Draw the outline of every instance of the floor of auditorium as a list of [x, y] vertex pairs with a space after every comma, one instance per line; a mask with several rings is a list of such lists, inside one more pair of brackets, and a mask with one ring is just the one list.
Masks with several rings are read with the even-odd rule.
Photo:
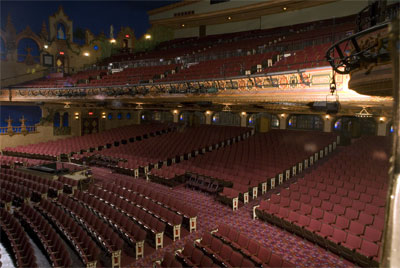
[[[239, 210], [234, 211], [229, 207], [218, 202], [211, 195], [187, 189], [181, 186], [172, 189], [162, 185], [143, 181], [145, 183], [151, 184], [154, 189], [167, 193], [185, 203], [190, 204], [198, 209], [197, 231], [190, 234], [186, 229], [181, 239], [174, 242], [168, 237], [164, 244], [164, 248], [156, 251], [149, 246], [145, 246], [145, 257], [133, 262], [129, 261], [123, 261], [123, 266], [144, 267], [151, 267], [154, 261], [161, 259], [166, 251], [171, 252], [182, 248], [187, 241], [193, 241], [201, 237], [204, 232], [216, 229], [220, 223], [227, 223], [239, 229], [249, 237], [255, 239], [262, 244], [270, 248], [275, 252], [282, 255], [286, 260], [290, 261], [300, 267], [353, 267], [353, 264], [334, 254], [304, 239], [263, 221], [252, 219], [252, 208], [259, 203], [261, 199], [266, 199], [270, 195], [277, 192], [279, 188], [268, 192], [264, 195], [239, 208]], [[101, 168], [94, 168], [94, 174], [99, 172], [103, 175], [111, 171]], [[296, 178], [292, 178], [280, 187], [293, 183]], [[126, 179], [132, 179], [130, 176]]]

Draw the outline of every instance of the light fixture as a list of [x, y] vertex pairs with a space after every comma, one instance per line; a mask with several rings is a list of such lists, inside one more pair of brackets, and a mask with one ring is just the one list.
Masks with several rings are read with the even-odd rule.
[[91, 111], [89, 111], [88, 114], [90, 116], [92, 116], [94, 113]]
[[144, 36], [146, 40], [152, 39], [150, 38], [153, 37], [149, 34], [145, 34], [145, 36]]
[[357, 113], [354, 114], [356, 115], [354, 116], [363, 118], [367, 117], [371, 117], [374, 115], [370, 113], [369, 113], [366, 108], [367, 107], [363, 107], [361, 111]]
[[232, 19], [231, 16], [227, 16], [229, 17], [226, 19], [231, 20]]
[[64, 107], [65, 109], [69, 109], [70, 107], [69, 103], [66, 103]]
[[283, 7], [283, 10], [286, 11], [287, 9], [287, 7]]
[[43, 46], [45, 47], [43, 48], [48, 49], [48, 45], [47, 44]]
[[280, 116], [282, 117], [280, 118], [284, 118], [285, 116], [285, 114], [283, 112]]
[[246, 114], [246, 112], [244, 111], [240, 113], [242, 114], [240, 115], [245, 116]]
[[181, 27], [185, 27], [185, 24], [181, 24]]
[[111, 43], [116, 43], [116, 40], [115, 39], [111, 39], [110, 42]]
[[64, 52], [62, 51], [59, 52], [60, 55], [64, 55]]
[[90, 55], [88, 52], [84, 52], [83, 55], [87, 57]]
[[325, 119], [329, 120], [330, 118], [330, 116], [329, 115], [325, 115]]
[[380, 117], [379, 120], [382, 124], [385, 120], [385, 117]]
[[105, 119], [106, 119], [106, 112], [102, 112], [102, 118]]
[[206, 111], [206, 115], [210, 115], [211, 113], [211, 111]]
[[137, 103], [136, 109], [140, 110], [144, 109], [143, 108], [140, 103], [138, 105]]
[[79, 118], [79, 116], [75, 116], [75, 119], [78, 120]]
[[75, 112], [75, 116], [79, 116], [79, 112]]
[[178, 114], [178, 110], [174, 109], [176, 110], [173, 110], [173, 114]]
[[127, 34], [126, 33], [125, 38], [130, 38], [130, 36], [131, 35]]

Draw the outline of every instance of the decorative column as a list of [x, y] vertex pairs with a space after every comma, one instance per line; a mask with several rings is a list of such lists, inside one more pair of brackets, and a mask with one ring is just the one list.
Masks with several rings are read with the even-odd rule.
[[60, 113], [59, 127], [62, 128], [63, 126], [63, 117], [65, 112], [60, 112], [59, 115]]
[[240, 113], [240, 126], [242, 127], [246, 127], [247, 125], [247, 113], [243, 111], [243, 112]]
[[206, 111], [205, 114], [205, 123], [208, 125], [212, 124], [211, 123], [212, 116], [212, 112], [210, 111]]
[[173, 121], [174, 123], [178, 123], [179, 119], [179, 111], [178, 110], [174, 110], [172, 111], [173, 117]]
[[377, 126], [378, 126], [377, 132], [377, 136], [386, 136], [387, 134], [387, 125], [388, 125], [387, 121], [385, 117], [381, 117], [377, 120], [378, 122]]
[[287, 117], [290, 116], [283, 113], [278, 115], [280, 123], [279, 126], [280, 124], [280, 129], [286, 129], [287, 127]]
[[21, 122], [21, 133], [24, 135], [26, 135], [28, 132], [26, 128], [25, 121], [26, 123], [26, 119], [24, 117], [23, 115], [21, 119], [18, 120]]
[[12, 121], [13, 121], [9, 115], [9, 118], [4, 121], [8, 123], [7, 130], [7, 132], [10, 136], [14, 134], [12, 126]]
[[322, 118], [324, 119], [323, 123], [324, 121], [323, 130], [325, 132], [332, 132], [332, 117], [328, 115], [326, 115]]

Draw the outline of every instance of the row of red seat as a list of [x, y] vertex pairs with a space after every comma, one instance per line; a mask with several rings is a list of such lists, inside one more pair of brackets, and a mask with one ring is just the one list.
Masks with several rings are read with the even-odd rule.
[[8, 147], [4, 148], [3, 152], [10, 155], [27, 156], [34, 158], [43, 158], [50, 157], [50, 159], [57, 159], [58, 156], [62, 154], [81, 153], [81, 151], [86, 151], [92, 148], [93, 150], [99, 147], [104, 148], [108, 144], [112, 147], [116, 142], [119, 144], [123, 141], [139, 139], [162, 132], [170, 131], [174, 128], [173, 124], [168, 124], [158, 123], [160, 124], [142, 125], [132, 125], [118, 128], [118, 132], [114, 129], [99, 133], [76, 137], [72, 137], [68, 138], [28, 145], [10, 148]]
[[106, 251], [108, 256], [110, 256], [109, 260], [106, 264], [106, 266], [118, 267], [121, 266], [121, 251], [123, 250], [124, 244], [123, 240], [119, 236], [112, 228], [99, 217], [87, 208], [67, 196], [63, 194], [59, 196], [58, 195], [58, 199], [53, 201], [53, 203], [59, 206], [78, 222], [90, 235], [93, 239], [95, 241]]
[[46, 215], [53, 223], [58, 229], [58, 232], [63, 234], [71, 243], [74, 247], [75, 252], [79, 255], [84, 264], [88, 266], [92, 265], [96, 266], [96, 264], [99, 260], [100, 255], [100, 251], [96, 244], [79, 224], [72, 219], [69, 215], [65, 213], [63, 209], [54, 204], [50, 200], [42, 199], [40, 203], [36, 208], [42, 213]]
[[111, 191], [116, 192], [121, 192], [120, 188], [126, 191], [136, 193], [142, 196], [142, 197], [150, 199], [160, 205], [178, 214], [183, 216], [183, 225], [187, 227], [191, 232], [196, 230], [196, 220], [198, 213], [197, 209], [190, 205], [184, 203], [179, 200], [173, 196], [168, 195], [165, 190], [160, 188], [154, 191], [154, 187], [143, 183], [141, 180], [127, 180], [124, 178], [118, 179], [118, 178], [114, 181], [115, 185], [114, 186], [111, 184], [107, 186]]
[[150, 140], [145, 140], [139, 143], [131, 143], [121, 147], [114, 147], [107, 150], [103, 150], [99, 152], [100, 154], [117, 158], [127, 159], [128, 164], [122, 164], [122, 166], [128, 165], [128, 169], [137, 169], [140, 167], [145, 167], [151, 165], [160, 164], [166, 165], [168, 161], [179, 161], [181, 157], [187, 156], [197, 150], [197, 153], [223, 141], [236, 137], [245, 135], [250, 132], [249, 128], [203, 125], [198, 126], [185, 129], [183, 131], [168, 133], [164, 135], [155, 137]]
[[49, 163], [49, 161], [44, 160], [27, 158], [23, 157], [19, 157], [4, 155], [0, 155], [0, 165], [3, 167], [10, 167], [14, 168], [16, 165], [29, 167], [32, 166], [41, 165]]
[[[77, 190], [72, 197], [74, 200], [89, 209], [94, 213], [100, 217], [110, 225], [124, 240], [130, 247], [134, 249], [136, 259], [144, 256], [144, 243], [147, 236], [146, 231], [142, 229], [138, 222], [134, 220], [117, 209], [109, 203], [101, 200], [100, 199], [88, 194], [85, 192]], [[161, 224], [160, 229], [163, 227]]]
[[255, 212], [258, 217], [305, 237], [363, 266], [376, 266], [379, 261], [379, 249], [383, 231], [387, 188], [387, 180], [383, 179], [387, 176], [388, 164], [388, 157], [390, 150], [390, 140], [386, 137], [363, 137], [347, 148], [343, 148], [340, 152], [308, 174], [303, 179], [299, 179], [297, 183], [290, 185], [289, 189], [282, 189], [279, 195], [272, 195], [268, 201], [262, 201], [259, 206], [255, 208]]
[[6, 238], [2, 237], [2, 241], [4, 239], [8, 240], [11, 245], [16, 261], [16, 265], [19, 267], [38, 267], [36, 259], [32, 245], [26, 233], [21, 225], [14, 215], [2, 208], [0, 208], [0, 225], [2, 232], [4, 232]]
[[62, 240], [51, 225], [49, 223], [42, 215], [28, 204], [22, 204], [21, 209], [14, 211], [18, 218], [22, 220], [29, 225], [29, 227], [33, 230], [35, 234], [39, 239], [45, 250], [48, 258], [50, 262], [53, 267], [70, 267], [72, 263], [70, 255]]

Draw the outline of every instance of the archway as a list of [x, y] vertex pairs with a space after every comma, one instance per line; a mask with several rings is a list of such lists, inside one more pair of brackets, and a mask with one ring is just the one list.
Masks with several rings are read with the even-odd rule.
[[60, 23], [57, 24], [57, 39], [60, 40], [66, 40], [66, 28], [64, 24], [60, 22]]
[[186, 124], [187, 125], [192, 126], [194, 125], [205, 124], [205, 116], [202, 112], [196, 111], [184, 111], [186, 112], [182, 112], [179, 117], [179, 121]]
[[266, 120], [268, 123], [268, 127], [270, 128], [274, 128], [276, 129], [280, 127], [280, 123], [279, 119], [275, 114], [271, 114], [263, 112], [261, 113], [250, 114], [247, 118], [247, 126], [252, 127], [254, 127], [256, 131], [260, 131], [261, 126]]
[[53, 122], [53, 126], [56, 127], [60, 127], [60, 113], [58, 112], [57, 111], [54, 115]]
[[40, 63], [40, 51], [38, 43], [34, 40], [30, 38], [23, 38], [18, 42], [17, 49], [17, 58], [18, 62], [24, 62], [27, 64], [31, 65], [36, 63]]
[[288, 122], [287, 128], [290, 129], [311, 130], [323, 131], [323, 125], [324, 124], [322, 118], [318, 115], [307, 115], [301, 114], [299, 115], [290, 115], [287, 122]]
[[240, 116], [239, 114], [230, 112], [216, 112], [212, 117], [212, 124], [217, 125], [223, 125], [236, 126], [240, 126], [240, 120], [241, 122]]

